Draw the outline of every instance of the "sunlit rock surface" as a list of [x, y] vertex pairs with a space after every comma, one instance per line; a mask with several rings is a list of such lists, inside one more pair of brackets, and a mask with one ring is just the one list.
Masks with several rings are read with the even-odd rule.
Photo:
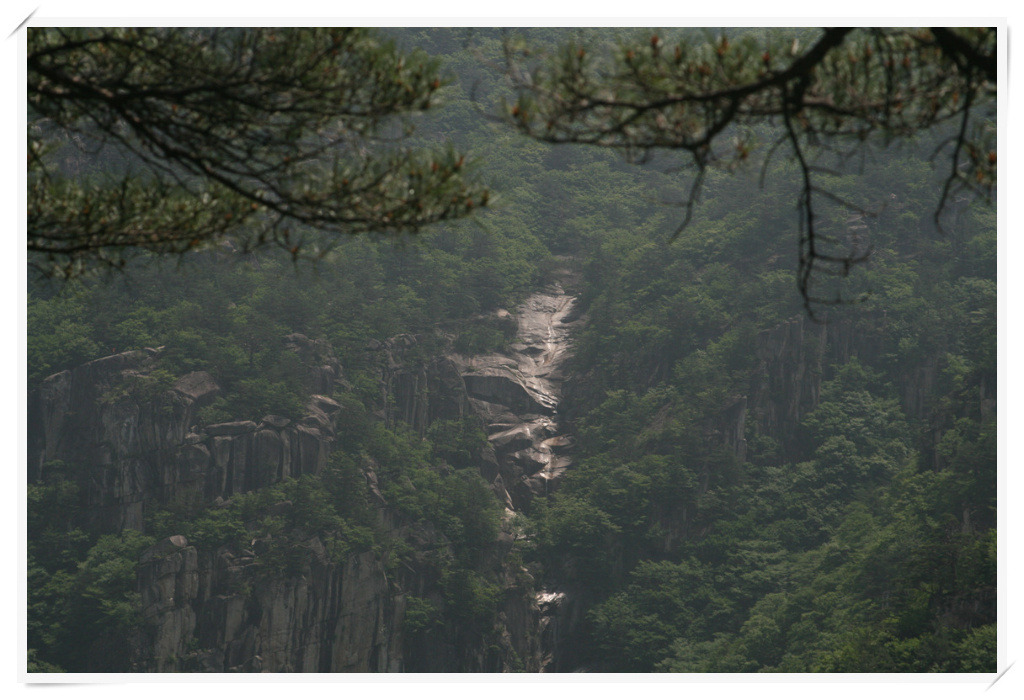
[[505, 352], [473, 356], [452, 355], [452, 359], [458, 368], [471, 406], [483, 421], [498, 460], [503, 486], [518, 510], [535, 495], [548, 493], [571, 463], [568, 453], [573, 443], [571, 437], [563, 433], [558, 416], [565, 361], [571, 356], [572, 334], [583, 321], [572, 317], [576, 299], [556, 280], [541, 291], [530, 296], [514, 312], [518, 335]]

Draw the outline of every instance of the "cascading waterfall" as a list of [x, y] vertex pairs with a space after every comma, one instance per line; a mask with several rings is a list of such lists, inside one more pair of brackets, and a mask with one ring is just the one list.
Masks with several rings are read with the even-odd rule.
[[[533, 497], [547, 495], [555, 488], [572, 462], [573, 438], [558, 421], [566, 361], [571, 357], [573, 332], [585, 321], [574, 313], [576, 298], [562, 286], [572, 273], [563, 269], [549, 285], [528, 297], [514, 312], [518, 335], [505, 352], [457, 358], [472, 406], [482, 418], [498, 464], [498, 473], [494, 481], [495, 490], [506, 503], [508, 517], [526, 506]], [[564, 630], [559, 630], [559, 621], [567, 601], [567, 592], [542, 588], [535, 593], [535, 601], [540, 613], [540, 632], [543, 648], [540, 670], [556, 667], [555, 653]]]
[[558, 417], [565, 362], [571, 355], [571, 335], [582, 320], [572, 318], [576, 298], [565, 290], [560, 281], [555, 281], [527, 298], [515, 311], [517, 337], [505, 352], [455, 358], [464, 381], [471, 405], [483, 421], [498, 462], [502, 488], [507, 489], [511, 509], [519, 509], [534, 496], [548, 494], [571, 463], [572, 436], [563, 433]]

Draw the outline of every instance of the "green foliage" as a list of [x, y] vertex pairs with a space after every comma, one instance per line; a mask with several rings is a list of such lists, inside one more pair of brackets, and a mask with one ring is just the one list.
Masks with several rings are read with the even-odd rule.
[[599, 590], [605, 586], [616, 562], [614, 535], [621, 531], [609, 515], [588, 501], [577, 497], [565, 495], [554, 497], [552, 505], [546, 507], [538, 505], [533, 514], [537, 552], [549, 571], [559, 571], [570, 577], [588, 581]]
[[104, 404], [114, 404], [126, 400], [130, 400], [138, 404], [160, 403], [164, 395], [171, 387], [176, 377], [165, 369], [159, 368], [143, 374], [135, 374], [127, 377], [107, 391], [99, 400]]
[[479, 420], [474, 417], [467, 415], [460, 420], [434, 421], [427, 430], [427, 438], [432, 445], [433, 455], [445, 461], [458, 469], [472, 466], [474, 459], [482, 448], [487, 445], [487, 438], [480, 426]]
[[68, 568], [72, 563], [81, 559], [89, 545], [89, 536], [76, 525], [75, 516], [79, 508], [79, 487], [71, 477], [75, 468], [58, 461], [45, 463], [43, 467], [44, 477], [41, 481], [27, 485], [27, 530], [30, 554], [38, 565], [49, 572]]
[[227, 405], [226, 410], [235, 417], [248, 415], [254, 418], [269, 414], [275, 414], [295, 419], [302, 416], [305, 408], [301, 390], [294, 381], [290, 383], [282, 381], [273, 382], [264, 377], [240, 380], [236, 386], [236, 393], [233, 401]]
[[[710, 171], [731, 172], [752, 168], [767, 170], [782, 152], [798, 166], [802, 181], [795, 189], [801, 217], [797, 286], [809, 312], [814, 304], [831, 305], [836, 299], [853, 299], [844, 287], [851, 265], [866, 261], [866, 246], [839, 240], [833, 233], [852, 208], [842, 173], [897, 141], [931, 134], [948, 120], [959, 121], [961, 129], [938, 148], [950, 147], [954, 157], [937, 200], [947, 206], [952, 187], [993, 197], [996, 177], [995, 128], [997, 33], [993, 27], [911, 29], [834, 27], [817, 29], [727, 30], [698, 34], [679, 28], [666, 34], [647, 29], [614, 43], [564, 36], [551, 51], [531, 45], [530, 39], [515, 35], [505, 42], [505, 71], [516, 92], [510, 106], [502, 104], [507, 120], [520, 132], [547, 143], [597, 145], [631, 154], [667, 151], [690, 158], [696, 174], [691, 181], [681, 229], [690, 223]], [[910, 225], [914, 217], [895, 216], [895, 226]], [[720, 251], [731, 249], [729, 236], [715, 236], [712, 240], [725, 242]], [[911, 187], [891, 187], [900, 190], [905, 196], [916, 194]], [[862, 211], [873, 208], [862, 200], [855, 205]]]
[[457, 336], [454, 346], [456, 351], [468, 356], [485, 354], [500, 351], [507, 343], [509, 339], [506, 333], [502, 329], [474, 326], [462, 332]]
[[950, 672], [969, 673], [993, 673], [997, 671], [996, 663], [997, 637], [995, 624], [990, 624], [971, 630], [958, 642], [954, 651], [950, 656], [951, 662], [943, 669]]
[[248, 533], [242, 521], [239, 506], [232, 503], [232, 507], [201, 509], [175, 504], [165, 509], [151, 508], [147, 510], [146, 530], [163, 537], [181, 534], [186, 536], [191, 545], [206, 549], [215, 549], [223, 545], [238, 547], [249, 543], [246, 539]]
[[27, 660], [26, 671], [29, 673], [63, 673], [64, 669], [54, 664], [39, 659], [37, 650], [33, 649], [28, 649], [27, 654]]
[[[887, 204], [864, 233], [876, 252], [842, 284], [841, 292], [870, 293], [861, 305], [833, 309], [828, 326], [784, 324], [802, 310], [793, 286], [792, 213], [778, 206], [800, 188], [798, 167], [771, 161], [759, 188], [756, 172], [707, 173], [705, 195], [689, 226], [675, 236], [674, 214], [650, 204], [675, 192], [676, 179], [657, 168], [631, 169], [606, 152], [550, 148], [477, 122], [467, 82], [453, 83], [429, 127], [482, 155], [478, 173], [502, 186], [502, 196], [471, 226], [451, 224], [402, 241], [355, 236], [338, 245], [313, 271], [265, 250], [239, 257], [210, 251], [186, 255], [175, 268], [154, 263], [145, 273], [54, 289], [34, 282], [29, 295], [29, 383], [112, 351], [162, 346], [149, 373], [112, 390], [108, 398], [150, 400], [186, 371], [208, 370], [221, 386], [221, 396], [199, 410], [199, 425], [276, 414], [299, 419], [323, 357], [300, 357], [281, 342], [289, 332], [329, 340], [341, 366], [334, 447], [326, 471], [235, 496], [221, 509], [190, 502], [146, 505], [146, 536], [184, 535], [200, 549], [252, 549], [259, 572], [247, 592], [273, 578], [306, 574], [315, 536], [333, 562], [371, 551], [399, 586], [411, 568], [433, 579], [406, 600], [405, 632], [440, 636], [471, 649], [492, 640], [503, 593], [495, 575], [502, 508], [476, 469], [485, 436], [472, 418], [434, 422], [421, 433], [384, 421], [381, 342], [402, 333], [417, 339], [406, 360], [427, 362], [454, 336], [457, 351], [473, 355], [499, 349], [514, 331], [494, 310], [514, 307], [565, 254], [582, 273], [577, 290], [588, 321], [577, 335], [561, 418], [579, 438], [573, 464], [554, 495], [536, 498], [512, 524], [518, 535], [507, 568], [524, 558], [541, 585], [575, 590], [584, 621], [573, 649], [593, 670], [690, 672], [991, 671], [995, 656], [996, 285], [994, 217], [981, 207], [959, 210], [942, 238], [930, 225], [935, 181], [928, 175], [927, 142], [865, 165], [864, 175], [823, 175], [823, 184], [850, 201]], [[144, 541], [132, 533], [101, 541], [79, 528], [80, 467], [49, 463], [28, 488], [29, 644], [32, 668], [76, 670], [91, 667], [81, 641], [109, 628], [96, 647], [107, 653], [133, 622], [132, 554]], [[463, 79], [479, 76], [485, 99], [500, 102], [507, 89], [445, 31], [394, 31], [399, 40], [450, 51], [450, 68]], [[848, 210], [822, 205], [818, 222], [842, 243]], [[500, 36], [483, 30], [475, 37], [482, 55], [501, 58]], [[385, 506], [370, 492], [364, 470], [373, 468]], [[768, 144], [780, 135], [767, 126], [748, 135]], [[537, 30], [556, 44], [562, 33]]]
[[30, 330], [27, 340], [28, 372], [29, 380], [35, 382], [56, 372], [95, 358], [104, 350], [94, 337], [94, 329], [86, 319], [87, 300], [85, 290], [70, 288], [64, 294], [45, 299], [35, 294], [30, 294], [28, 299], [27, 326]]
[[715, 578], [710, 568], [691, 558], [680, 563], [643, 561], [630, 573], [626, 586], [590, 611], [593, 643], [600, 652], [599, 663], [610, 671], [653, 671], [672, 641], [678, 637], [698, 638], [730, 615], [731, 604], [727, 598], [717, 591]]
[[487, 631], [493, 624], [500, 601], [501, 592], [498, 586], [487, 582], [477, 573], [468, 569], [459, 568], [445, 572], [441, 580], [447, 612], [456, 620], [479, 633]]
[[[851, 200], [899, 194], [898, 220], [871, 227], [872, 263], [848, 282], [875, 292], [861, 307], [836, 309], [829, 328], [806, 327], [801, 338], [785, 338], [781, 350], [764, 345], [761, 334], [800, 311], [793, 301], [784, 221], [774, 204], [794, 173], [787, 165], [771, 164], [763, 192], [741, 176], [715, 177], [691, 223], [667, 248], [651, 241], [652, 233], [606, 228], [584, 268], [583, 293], [590, 321], [577, 339], [575, 367], [586, 377], [573, 390], [580, 452], [559, 494], [530, 506], [535, 552], [554, 581], [567, 579], [596, 597], [587, 615], [593, 630], [579, 652], [596, 670], [710, 672], [848, 670], [948, 670], [968, 631], [994, 623], [991, 542], [994, 510], [994, 403], [979, 404], [994, 379], [995, 317], [989, 280], [964, 276], [976, 264], [927, 231], [926, 168], [911, 154], [901, 154], [889, 163], [898, 176], [836, 178], [828, 183]], [[718, 600], [693, 623], [650, 602], [634, 584], [646, 561], [666, 566], [686, 562], [706, 572]], [[746, 463], [739, 463], [724, 434], [727, 412], [747, 395]], [[800, 364], [783, 365], [786, 374], [799, 374], [790, 391], [815, 386], [814, 395], [786, 395], [757, 372], [798, 348]], [[662, 572], [668, 583], [649, 582], [647, 588], [683, 602], [694, 584]], [[986, 234], [964, 225], [958, 236], [980, 242]], [[787, 427], [766, 430], [773, 420]]]
[[371, 456], [377, 461], [382, 493], [390, 506], [412, 521], [431, 521], [455, 545], [459, 560], [467, 564], [478, 562], [497, 535], [501, 509], [489, 487], [474, 469], [453, 470], [443, 465], [435, 467], [429, 458], [433, 454], [458, 457], [462, 449], [467, 454], [484, 443], [477, 423], [468, 420], [440, 423], [432, 434], [446, 441], [439, 448], [408, 430], [389, 431], [378, 424], [372, 429], [367, 448]]
[[[126, 530], [117, 535], [103, 535], [88, 549], [80, 563], [66, 558], [61, 567], [48, 570], [39, 564], [30, 549], [29, 566], [28, 641], [30, 667], [40, 672], [80, 672], [89, 670], [96, 661], [105, 657], [104, 666], [112, 671], [126, 671], [130, 655], [130, 635], [141, 621], [140, 596], [136, 588], [136, 567], [140, 553], [155, 542], [154, 538], [131, 530]], [[45, 550], [46, 543], [33, 541], [32, 549]]]
[[414, 635], [422, 633], [432, 628], [438, 622], [438, 608], [429, 600], [410, 595], [405, 598], [405, 614], [403, 620], [403, 629], [407, 634]]
[[[121, 267], [137, 251], [179, 254], [216, 243], [249, 250], [273, 243], [294, 255], [322, 255], [340, 234], [415, 231], [426, 224], [458, 218], [488, 204], [488, 191], [466, 177], [465, 157], [451, 149], [381, 147], [381, 136], [394, 143], [411, 130], [410, 115], [431, 107], [441, 86], [437, 62], [419, 51], [400, 53], [375, 31], [358, 28], [252, 28], [225, 30], [174, 28], [34, 28], [28, 32], [29, 170], [29, 248], [34, 263], [46, 274], [69, 278], [99, 266]], [[330, 157], [341, 148], [351, 157]], [[116, 94], [105, 87], [117, 83]]]
[[110, 628], [127, 630], [140, 621], [139, 595], [136, 589], [136, 566], [140, 554], [155, 542], [154, 538], [132, 530], [126, 530], [118, 535], [103, 535], [90, 550], [79, 568], [76, 584], [80, 589], [84, 605], [81, 614], [94, 618], [86, 621], [86, 625], [97, 629]]
[[182, 534], [194, 545], [206, 550], [227, 546], [237, 551], [248, 548], [254, 539], [262, 542], [257, 561], [263, 576], [298, 574], [309, 561], [308, 540], [315, 535], [323, 543], [331, 560], [338, 564], [351, 554], [367, 551], [374, 545], [373, 518], [365, 503], [366, 485], [360, 474], [339, 454], [324, 474], [290, 479], [249, 494], [234, 496], [225, 507], [197, 510], [188, 507], [153, 512], [146, 526], [162, 536]]

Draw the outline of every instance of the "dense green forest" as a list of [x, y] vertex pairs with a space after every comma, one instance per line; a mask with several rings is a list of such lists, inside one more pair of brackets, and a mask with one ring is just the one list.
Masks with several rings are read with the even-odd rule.
[[[510, 559], [533, 586], [570, 593], [579, 616], [555, 669], [607, 672], [995, 672], [996, 658], [996, 218], [994, 205], [974, 200], [951, 203], [941, 232], [932, 221], [944, 177], [928, 159], [943, 132], [877, 149], [869, 161], [821, 176], [830, 191], [882, 213], [850, 227], [850, 213], [834, 200], [819, 212], [823, 233], [872, 255], [835, 284], [852, 303], [817, 310], [818, 322], [807, 317], [794, 279], [800, 170], [789, 160], [709, 174], [691, 223], [679, 229], [680, 162], [671, 152], [638, 166], [605, 149], [543, 144], [488, 118], [511, 93], [500, 72], [501, 31], [393, 30], [400, 46], [419, 48], [443, 60], [442, 105], [417, 124], [416, 144], [449, 139], [471, 156], [468, 166], [493, 194], [487, 210], [410, 235], [351, 236], [318, 262], [295, 261], [283, 251], [232, 252], [229, 244], [171, 259], [137, 258], [122, 273], [66, 282], [31, 279], [27, 308], [29, 393], [48, 377], [107, 355], [150, 348], [157, 368], [111, 390], [105, 400], [160, 404], [167, 388], [187, 372], [209, 371], [223, 391], [199, 412], [197, 427], [275, 416], [301, 420], [308, 397], [307, 369], [281, 339], [293, 333], [329, 342], [342, 374], [331, 398], [341, 406], [328, 468], [234, 496], [226, 506], [197, 501], [146, 503], [143, 528], [103, 532], [82, 511], [81, 463], [51, 462], [28, 476], [28, 655], [30, 671], [123, 671], [141, 623], [136, 567], [140, 554], [165, 537], [182, 535], [199, 548], [260, 546], [258, 575], [238, 585], [255, 586], [308, 570], [306, 541], [319, 536], [331, 562], [370, 551], [397, 580], [404, 565], [430, 566], [437, 586], [408, 596], [404, 620], [407, 638], [491, 643], [503, 585], [496, 558]], [[379, 346], [399, 336], [417, 339], [404, 361], [424, 366], [444, 351], [476, 356], [505, 348], [516, 338], [495, 311], [514, 308], [564, 264], [572, 266], [581, 316], [560, 413], [576, 438], [573, 461], [559, 487], [507, 518], [479, 467], [488, 436], [472, 414], [413, 427], [395, 419], [379, 381]], [[549, 29], [530, 34], [538, 46], [572, 37], [611, 44], [614, 34]], [[375, 508], [375, 488], [404, 529], [386, 528]], [[423, 531], [447, 548], [426, 551]], [[494, 543], [503, 532], [512, 543], [499, 555]], [[363, 478], [369, 462], [378, 482]]]

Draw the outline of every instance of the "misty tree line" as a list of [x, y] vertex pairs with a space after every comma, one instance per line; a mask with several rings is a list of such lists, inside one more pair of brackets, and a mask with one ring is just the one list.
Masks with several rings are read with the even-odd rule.
[[[87, 670], [79, 642], [102, 627], [114, 645], [138, 624], [133, 561], [153, 538], [177, 533], [209, 545], [237, 541], [241, 524], [273, 499], [294, 503], [282, 522], [265, 517], [258, 526], [281, 536], [267, 575], [293, 571], [300, 533], [320, 532], [339, 555], [375, 549], [397, 566], [411, 551], [375, 532], [359, 464], [368, 457], [379, 465], [383, 492], [405, 519], [435, 523], [459, 553], [439, 577], [485, 638], [497, 612], [498, 590], [480, 556], [497, 531], [498, 510], [472, 465], [458, 458], [484, 443], [476, 424], [438, 424], [424, 437], [385, 430], [375, 417], [380, 398], [366, 343], [404, 333], [454, 332], [479, 353], [508, 341], [477, 315], [514, 305], [539, 284], [557, 254], [572, 255], [582, 267], [581, 301], [590, 319], [577, 340], [570, 409], [580, 451], [562, 489], [518, 515], [517, 555], [538, 580], [576, 591], [586, 610], [576, 645], [577, 664], [596, 671], [993, 671], [995, 663], [995, 411], [978, 393], [995, 387], [995, 213], [983, 200], [956, 200], [960, 183], [992, 194], [995, 163], [984, 140], [994, 34], [800, 33], [801, 42], [737, 30], [729, 39], [536, 30], [530, 40], [559, 47], [549, 68], [509, 74], [537, 58], [502, 32], [393, 31], [399, 50], [372, 32], [261, 32], [204, 36], [200, 56], [271, 85], [294, 79], [303, 88], [258, 104], [243, 81], [231, 111], [252, 116], [236, 126], [214, 99], [210, 73], [122, 59], [154, 50], [147, 32], [31, 30], [29, 50], [30, 109], [29, 246], [38, 269], [73, 281], [32, 280], [28, 307], [29, 383], [112, 351], [167, 346], [151, 391], [194, 368], [211, 371], [226, 391], [201, 417], [208, 422], [302, 412], [297, 371], [279, 338], [294, 331], [332, 342], [348, 383], [337, 393], [346, 417], [330, 471], [219, 510], [152, 509], [145, 533], [87, 533], [75, 523], [74, 465], [59, 465], [29, 488], [29, 649], [37, 670]], [[794, 274], [804, 269], [808, 224], [845, 274], [816, 278], [814, 290], [855, 303], [827, 309], [827, 319], [872, 342], [854, 355], [824, 347], [820, 398], [788, 435], [761, 433], [752, 417], [746, 424], [747, 453], [741, 461], [703, 428], [756, 381], [758, 335], [805, 312]], [[822, 102], [829, 81], [874, 60], [860, 85], [881, 91], [886, 70], [907, 71], [921, 90], [898, 111], [892, 95], [870, 93], [835, 115]], [[769, 83], [760, 101], [667, 100], [679, 75], [696, 75], [705, 94]], [[420, 601], [407, 624], [427, 635], [455, 613]], [[866, 122], [872, 155], [853, 168], [831, 129], [857, 139]], [[855, 212], [865, 219], [871, 256], [853, 266], [848, 221]], [[678, 198], [684, 158], [697, 158], [700, 199]], [[220, 162], [206, 161], [206, 142], [190, 142], [200, 122], [226, 142]], [[316, 116], [327, 96], [347, 96], [343, 127]], [[912, 406], [905, 390], [925, 366], [936, 378]], [[795, 152], [757, 163], [755, 146], [778, 142]], [[411, 112], [428, 107], [403, 147], [393, 148]], [[888, 147], [873, 136], [914, 125], [916, 134]], [[54, 140], [82, 128], [84, 154]], [[360, 71], [380, 76], [379, 92], [350, 79]], [[935, 150], [959, 158], [953, 171], [931, 162]], [[126, 174], [124, 162], [151, 164], [144, 179]], [[97, 264], [125, 269], [126, 275], [93, 278]], [[647, 156], [647, 165], [630, 165], [614, 149]], [[608, 149], [557, 145], [558, 141], [591, 141]], [[430, 150], [437, 134], [455, 142], [449, 149]], [[183, 31], [167, 46], [190, 45], [196, 37]], [[67, 178], [72, 155], [87, 167]]]

